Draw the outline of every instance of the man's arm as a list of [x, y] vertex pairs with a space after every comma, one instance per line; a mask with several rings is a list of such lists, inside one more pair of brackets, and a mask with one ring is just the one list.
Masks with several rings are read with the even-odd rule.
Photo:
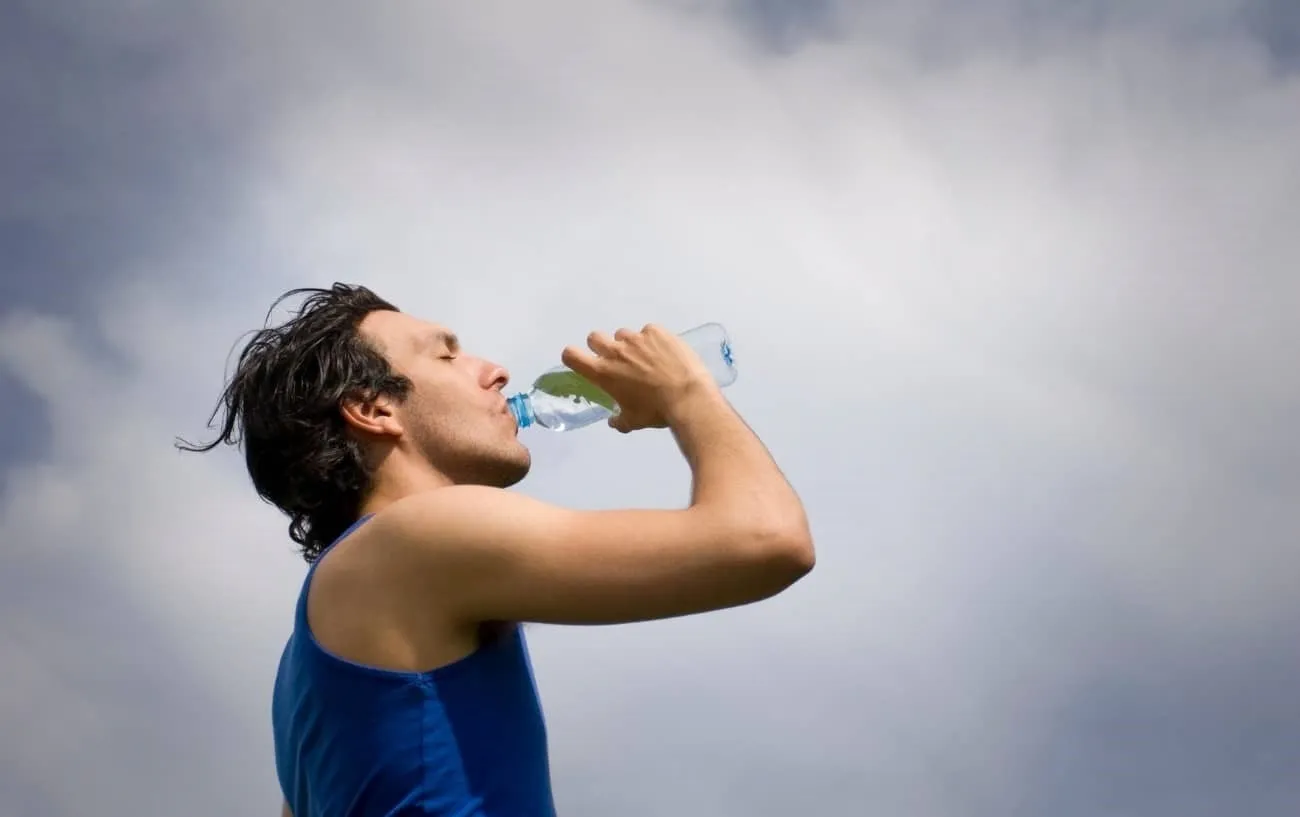
[[292, 811], [286, 801], [282, 804], [281, 817], [293, 817]]
[[777, 594], [812, 569], [815, 554], [802, 504], [764, 447], [715, 388], [697, 390], [675, 404], [666, 419], [694, 473], [693, 497], [689, 508], [677, 510], [576, 511], [560, 508], [511, 492], [476, 486], [452, 486], [409, 497], [389, 507], [374, 520], [375, 534], [391, 541], [396, 559], [389, 566], [409, 589], [428, 599], [451, 619], [466, 622], [501, 620], [585, 624], [607, 624], [678, 616], [746, 604]]

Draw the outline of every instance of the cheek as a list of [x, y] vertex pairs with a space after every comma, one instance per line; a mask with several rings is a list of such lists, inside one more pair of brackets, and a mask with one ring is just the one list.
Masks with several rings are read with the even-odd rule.
[[431, 441], [458, 442], [465, 438], [480, 437], [486, 428], [496, 427], [494, 411], [500, 405], [500, 397], [478, 387], [466, 369], [452, 373], [449, 369], [441, 373], [441, 377], [428, 379], [410, 394], [404, 406], [410, 429]]
[[411, 395], [404, 407], [405, 411], [405, 421], [408, 432], [426, 439], [437, 434], [439, 428], [447, 425], [448, 407], [437, 391], [432, 389], [427, 389], [418, 394]]

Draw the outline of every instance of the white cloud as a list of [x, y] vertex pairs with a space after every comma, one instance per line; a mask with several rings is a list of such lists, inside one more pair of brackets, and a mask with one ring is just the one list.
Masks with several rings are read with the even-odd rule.
[[[0, 362], [47, 400], [56, 428], [52, 459], [11, 472], [0, 518], [0, 540], [26, 553], [86, 549], [103, 565], [106, 592], [131, 595], [152, 614], [245, 740], [229, 751], [265, 763], [263, 777], [224, 781], [246, 789], [246, 808], [274, 808], [266, 709], [274, 662], [300, 575], [275, 512], [258, 503], [233, 457], [182, 457], [168, 447], [174, 433], [192, 435], [216, 396], [229, 343], [257, 322], [278, 289], [339, 279], [366, 282], [407, 309], [445, 321], [524, 380], [592, 327], [723, 320], [735, 334], [744, 373], [731, 394], [807, 498], [820, 550], [819, 570], [784, 597], [753, 608], [676, 622], [601, 630], [538, 629], [532, 637], [552, 728], [558, 800], [573, 813], [764, 814], [800, 808], [924, 815], [1009, 814], [1036, 783], [1038, 751], [1095, 678], [1128, 678], [1113, 656], [1146, 647], [1156, 661], [1269, 637], [1296, 616], [1297, 449], [1291, 427], [1300, 398], [1288, 351], [1299, 347], [1300, 251], [1287, 229], [1300, 219], [1300, 82], [1269, 74], [1258, 48], [1225, 34], [1195, 44], [1167, 39], [1150, 25], [1072, 33], [1041, 53], [968, 47], [965, 57], [933, 64], [890, 35], [913, 29], [884, 17], [848, 15], [842, 36], [777, 60], [747, 47], [710, 13], [688, 16], [643, 4], [577, 3], [532, 7], [486, 2], [452, 7], [373, 5], [316, 15], [299, 3], [229, 6], [223, 22], [279, 97], [237, 168], [232, 222], [181, 242], [177, 258], [146, 259], [104, 298], [99, 332], [113, 368], [54, 318], [11, 315], [0, 324]], [[681, 502], [687, 476], [664, 435], [622, 438], [595, 429], [564, 437], [533, 435], [537, 465], [525, 491], [584, 506]], [[166, 283], [175, 267], [197, 268], [211, 246], [229, 294], [217, 303], [194, 303]]]

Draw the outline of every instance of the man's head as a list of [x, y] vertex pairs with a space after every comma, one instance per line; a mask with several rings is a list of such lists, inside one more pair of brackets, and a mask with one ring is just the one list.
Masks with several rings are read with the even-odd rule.
[[213, 419], [224, 410], [218, 438], [204, 446], [180, 445], [184, 450], [207, 451], [222, 443], [242, 444], [250, 476], [259, 494], [290, 516], [290, 534], [310, 562], [357, 518], [364, 500], [379, 494], [395, 499], [407, 492], [437, 485], [474, 483], [505, 487], [521, 480], [530, 467], [529, 453], [517, 440], [515, 425], [501, 392], [509, 377], [503, 368], [465, 353], [450, 330], [407, 315], [366, 288], [336, 284], [329, 289], [298, 289], [281, 296], [307, 295], [300, 308], [287, 322], [257, 331], [242, 352]]

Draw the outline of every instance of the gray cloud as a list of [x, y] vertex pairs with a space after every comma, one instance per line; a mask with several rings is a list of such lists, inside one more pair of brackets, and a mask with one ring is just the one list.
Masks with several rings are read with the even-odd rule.
[[[0, 135], [6, 153], [0, 171], [6, 195], [0, 202], [0, 244], [7, 272], [0, 280], [0, 298], [65, 313], [96, 305], [102, 288], [151, 257], [183, 257], [188, 242], [220, 233], [230, 186], [239, 182], [225, 171], [239, 165], [244, 133], [258, 121], [263, 106], [251, 77], [237, 74], [237, 50], [207, 8], [144, 2], [110, 12], [94, 3], [67, 0], [59, 3], [19, 3], [6, 6], [0, 42], [0, 101], [6, 111]], [[203, 276], [194, 276], [186, 283], [203, 286]]]
[[[252, 77], [236, 75], [237, 57], [211, 14], [194, 4], [135, 3], [128, 9], [64, 0], [57, 3], [9, 2], [0, 13], [0, 197], [0, 309], [36, 309], [70, 316], [76, 332], [89, 325], [108, 290], [146, 265], [157, 265], [151, 274], [173, 286], [187, 286], [196, 298], [218, 296], [226, 279], [219, 243], [234, 221], [226, 205], [240, 178], [227, 170], [239, 166], [245, 138], [266, 106]], [[9, 462], [42, 454], [49, 432], [39, 411], [29, 410], [31, 394], [0, 372], [0, 402], [10, 409], [0, 430], [0, 458]], [[204, 244], [204, 259], [187, 258], [187, 247]], [[82, 340], [95, 341], [88, 330]]]
[[[0, 367], [47, 409], [49, 449], [9, 465], [0, 502], [7, 684], [0, 706], [2, 745], [0, 804], [23, 814], [148, 813], [173, 802], [198, 815], [275, 811], [266, 710], [269, 683], [301, 572], [275, 513], [256, 502], [235, 457], [183, 458], [168, 448], [173, 433], [194, 434], [216, 395], [229, 345], [285, 286], [342, 279], [374, 284], [406, 308], [449, 322], [478, 350], [509, 363], [522, 381], [592, 326], [720, 319], [736, 334], [744, 374], [731, 394], [806, 497], [822, 554], [817, 572], [766, 605], [688, 620], [606, 629], [535, 628], [532, 640], [551, 727], [558, 800], [568, 814], [783, 814], [793, 810], [942, 816], [1099, 813], [1292, 815], [1300, 801], [1293, 774], [1300, 718], [1292, 699], [1300, 482], [1295, 434], [1300, 388], [1288, 373], [1300, 295], [1292, 226], [1300, 215], [1300, 86], [1249, 23], [1265, 6], [1206, 2], [1144, 6], [999, 3], [961, 11], [955, 4], [567, 4], [540, 10], [490, 2], [460, 7], [223, 4], [194, 16], [147, 4], [129, 25], [74, 6], [41, 6], [90, 53], [166, 50], [169, 82], [99, 86], [82, 76], [65, 93], [108, 110], [148, 109], [157, 121], [145, 146], [126, 127], [79, 151], [99, 192], [82, 201], [58, 174], [22, 176], [31, 196], [1, 207], [49, 230], [62, 213], [115, 213], [114, 237], [88, 231], [80, 252], [113, 260], [108, 281], [50, 277], [86, 306], [72, 310], [43, 288], [0, 316]], [[524, 491], [585, 507], [683, 502], [686, 475], [665, 435], [624, 438], [595, 431], [533, 438], [538, 466]], [[145, 196], [162, 221], [144, 219], [113, 190], [155, 178], [139, 163], [152, 152], [177, 166], [209, 160]], [[34, 95], [24, 127], [82, 145]]]

